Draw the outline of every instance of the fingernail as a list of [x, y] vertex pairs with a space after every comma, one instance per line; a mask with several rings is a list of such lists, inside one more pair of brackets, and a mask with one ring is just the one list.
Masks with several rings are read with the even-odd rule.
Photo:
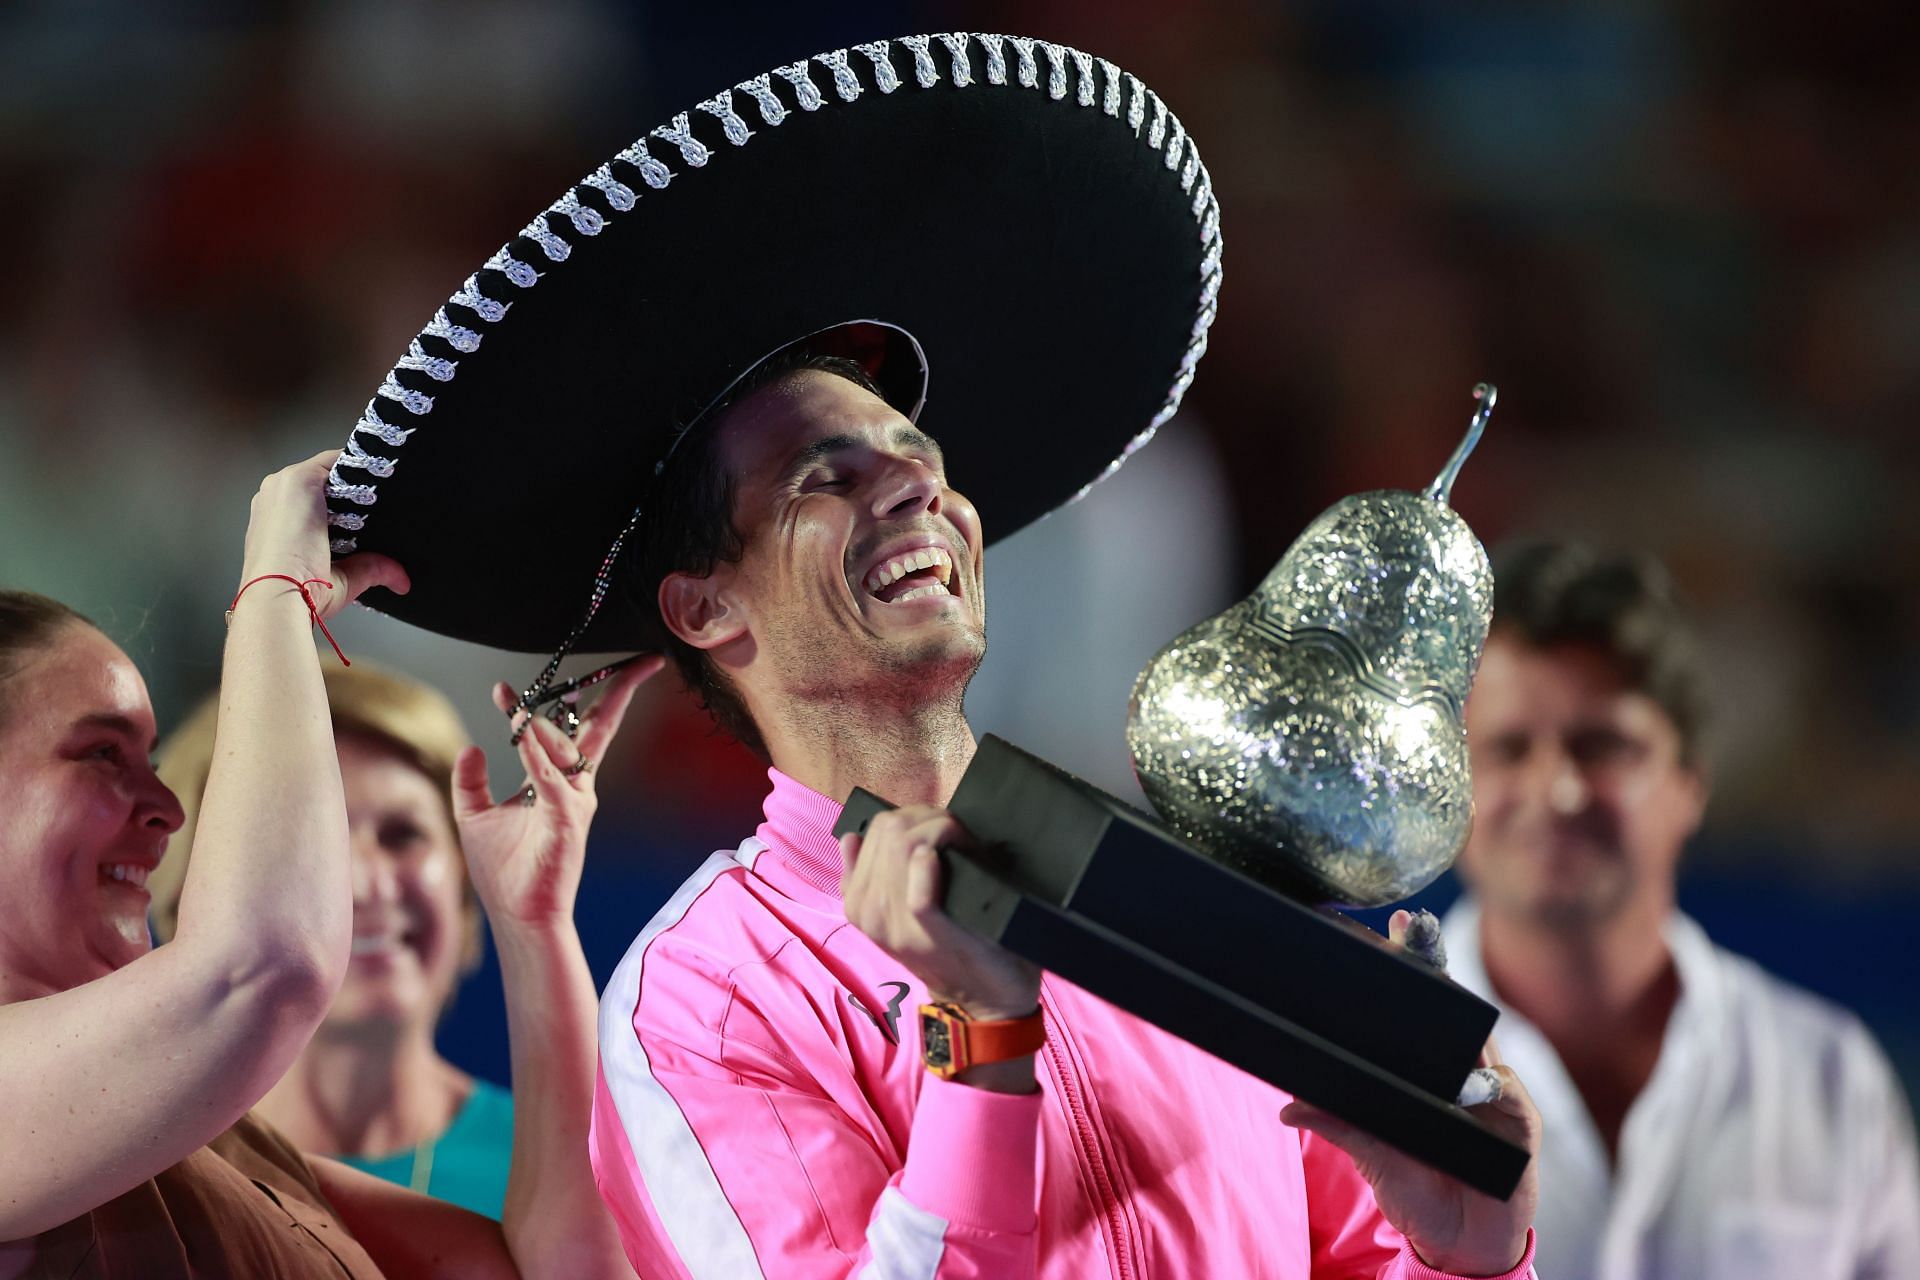
[[1424, 909], [1413, 914], [1407, 924], [1402, 942], [1408, 951], [1424, 960], [1435, 968], [1445, 972], [1447, 965], [1446, 949], [1438, 918], [1431, 912]]
[[1497, 1101], [1503, 1096], [1503, 1084], [1501, 1075], [1491, 1068], [1477, 1067], [1470, 1072], [1462, 1086], [1457, 1101], [1460, 1107], [1473, 1107]]

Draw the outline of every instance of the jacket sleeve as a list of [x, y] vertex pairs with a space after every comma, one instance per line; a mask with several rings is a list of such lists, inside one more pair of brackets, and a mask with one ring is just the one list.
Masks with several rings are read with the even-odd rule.
[[[1361, 1280], [1463, 1280], [1449, 1273], [1438, 1271], [1420, 1259], [1408, 1241], [1383, 1218], [1370, 1188], [1344, 1151], [1314, 1134], [1299, 1130], [1306, 1182], [1313, 1275]], [[1514, 1269], [1491, 1280], [1534, 1280], [1535, 1238], [1530, 1228], [1524, 1255]]]
[[922, 1085], [903, 1154], [851, 1078], [819, 1080], [783, 1038], [820, 1025], [783, 1016], [780, 1036], [734, 985], [694, 980], [649, 993], [629, 1014], [603, 1010], [600, 1078], [591, 1135], [594, 1172], [638, 1274], [653, 1278], [837, 1280], [842, 1277], [1025, 1280], [1034, 1274], [1036, 1239], [1035, 1157], [1040, 1097], [995, 1094], [927, 1077]]

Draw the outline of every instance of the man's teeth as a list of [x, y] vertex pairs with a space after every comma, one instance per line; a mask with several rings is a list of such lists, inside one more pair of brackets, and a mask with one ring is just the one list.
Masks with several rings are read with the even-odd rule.
[[351, 955], [360, 955], [381, 954], [398, 949], [399, 944], [398, 939], [388, 934], [355, 935], [351, 943]]
[[[877, 592], [910, 573], [929, 568], [935, 569], [938, 580], [944, 590], [952, 575], [952, 562], [946, 551], [937, 547], [927, 547], [893, 558], [869, 571], [864, 582], [867, 591]], [[930, 588], [917, 588], [898, 599], [903, 599]]]
[[101, 869], [106, 877], [115, 881], [129, 883], [137, 887], [144, 887], [150, 873], [150, 868], [137, 864], [108, 864]]
[[909, 590], [893, 598], [890, 603], [898, 603], [930, 595], [949, 595], [948, 588], [942, 585], [935, 584]]

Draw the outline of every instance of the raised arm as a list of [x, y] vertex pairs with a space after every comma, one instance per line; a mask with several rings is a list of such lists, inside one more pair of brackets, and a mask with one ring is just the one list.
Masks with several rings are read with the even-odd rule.
[[[508, 1016], [514, 1095], [514, 1141], [502, 1224], [379, 1182], [332, 1162], [317, 1162], [327, 1195], [362, 1245], [388, 1273], [479, 1280], [495, 1277], [632, 1280], [614, 1225], [596, 1194], [587, 1150], [593, 1100], [596, 1003], [593, 983], [572, 917], [589, 827], [596, 805], [591, 768], [574, 766], [602, 759], [636, 687], [662, 665], [657, 657], [622, 671], [585, 717], [577, 744], [543, 721], [533, 722], [519, 744], [534, 802], [515, 793], [496, 805], [489, 794], [484, 753], [469, 746], [455, 764], [453, 806], [473, 882], [488, 917], [500, 962]], [[512, 695], [504, 684], [494, 692], [503, 712], [513, 706]]]
[[[343, 797], [307, 606], [290, 583], [269, 581], [250, 588], [234, 612], [225, 652], [218, 742], [174, 942], [93, 980], [0, 1008], [0, 1241], [35, 1235], [104, 1203], [183, 1159], [232, 1125], [283, 1074], [324, 1014], [345, 970], [350, 929], [350, 887]], [[334, 583], [310, 588], [322, 614], [332, 613], [372, 584], [405, 590], [405, 575], [390, 559], [364, 555], [329, 566], [322, 497], [331, 452], [269, 476], [253, 501], [241, 581], [270, 572]], [[126, 767], [138, 770], [151, 743], [141, 742]]]
[[[573, 918], [588, 829], [597, 805], [592, 766], [602, 760], [638, 685], [660, 669], [657, 656], [616, 674], [601, 699], [586, 713], [576, 742], [543, 720], [530, 721], [519, 751], [534, 797], [529, 805], [517, 793], [494, 805], [488, 792], [484, 753], [470, 746], [456, 763], [454, 807], [474, 884], [488, 916], [500, 962], [508, 1015], [515, 1108], [514, 1138], [503, 1224], [515, 1260], [524, 1276], [632, 1280], [615, 1228], [594, 1188], [588, 1150], [595, 1066], [596, 993]], [[511, 691], [502, 683], [494, 698], [503, 711], [514, 706]]]

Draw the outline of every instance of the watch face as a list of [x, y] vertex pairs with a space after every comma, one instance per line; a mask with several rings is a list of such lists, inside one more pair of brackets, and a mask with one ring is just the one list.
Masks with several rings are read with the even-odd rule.
[[942, 1068], [952, 1065], [952, 1046], [949, 1028], [945, 1022], [936, 1017], [922, 1015], [922, 1028], [923, 1061], [928, 1067]]

